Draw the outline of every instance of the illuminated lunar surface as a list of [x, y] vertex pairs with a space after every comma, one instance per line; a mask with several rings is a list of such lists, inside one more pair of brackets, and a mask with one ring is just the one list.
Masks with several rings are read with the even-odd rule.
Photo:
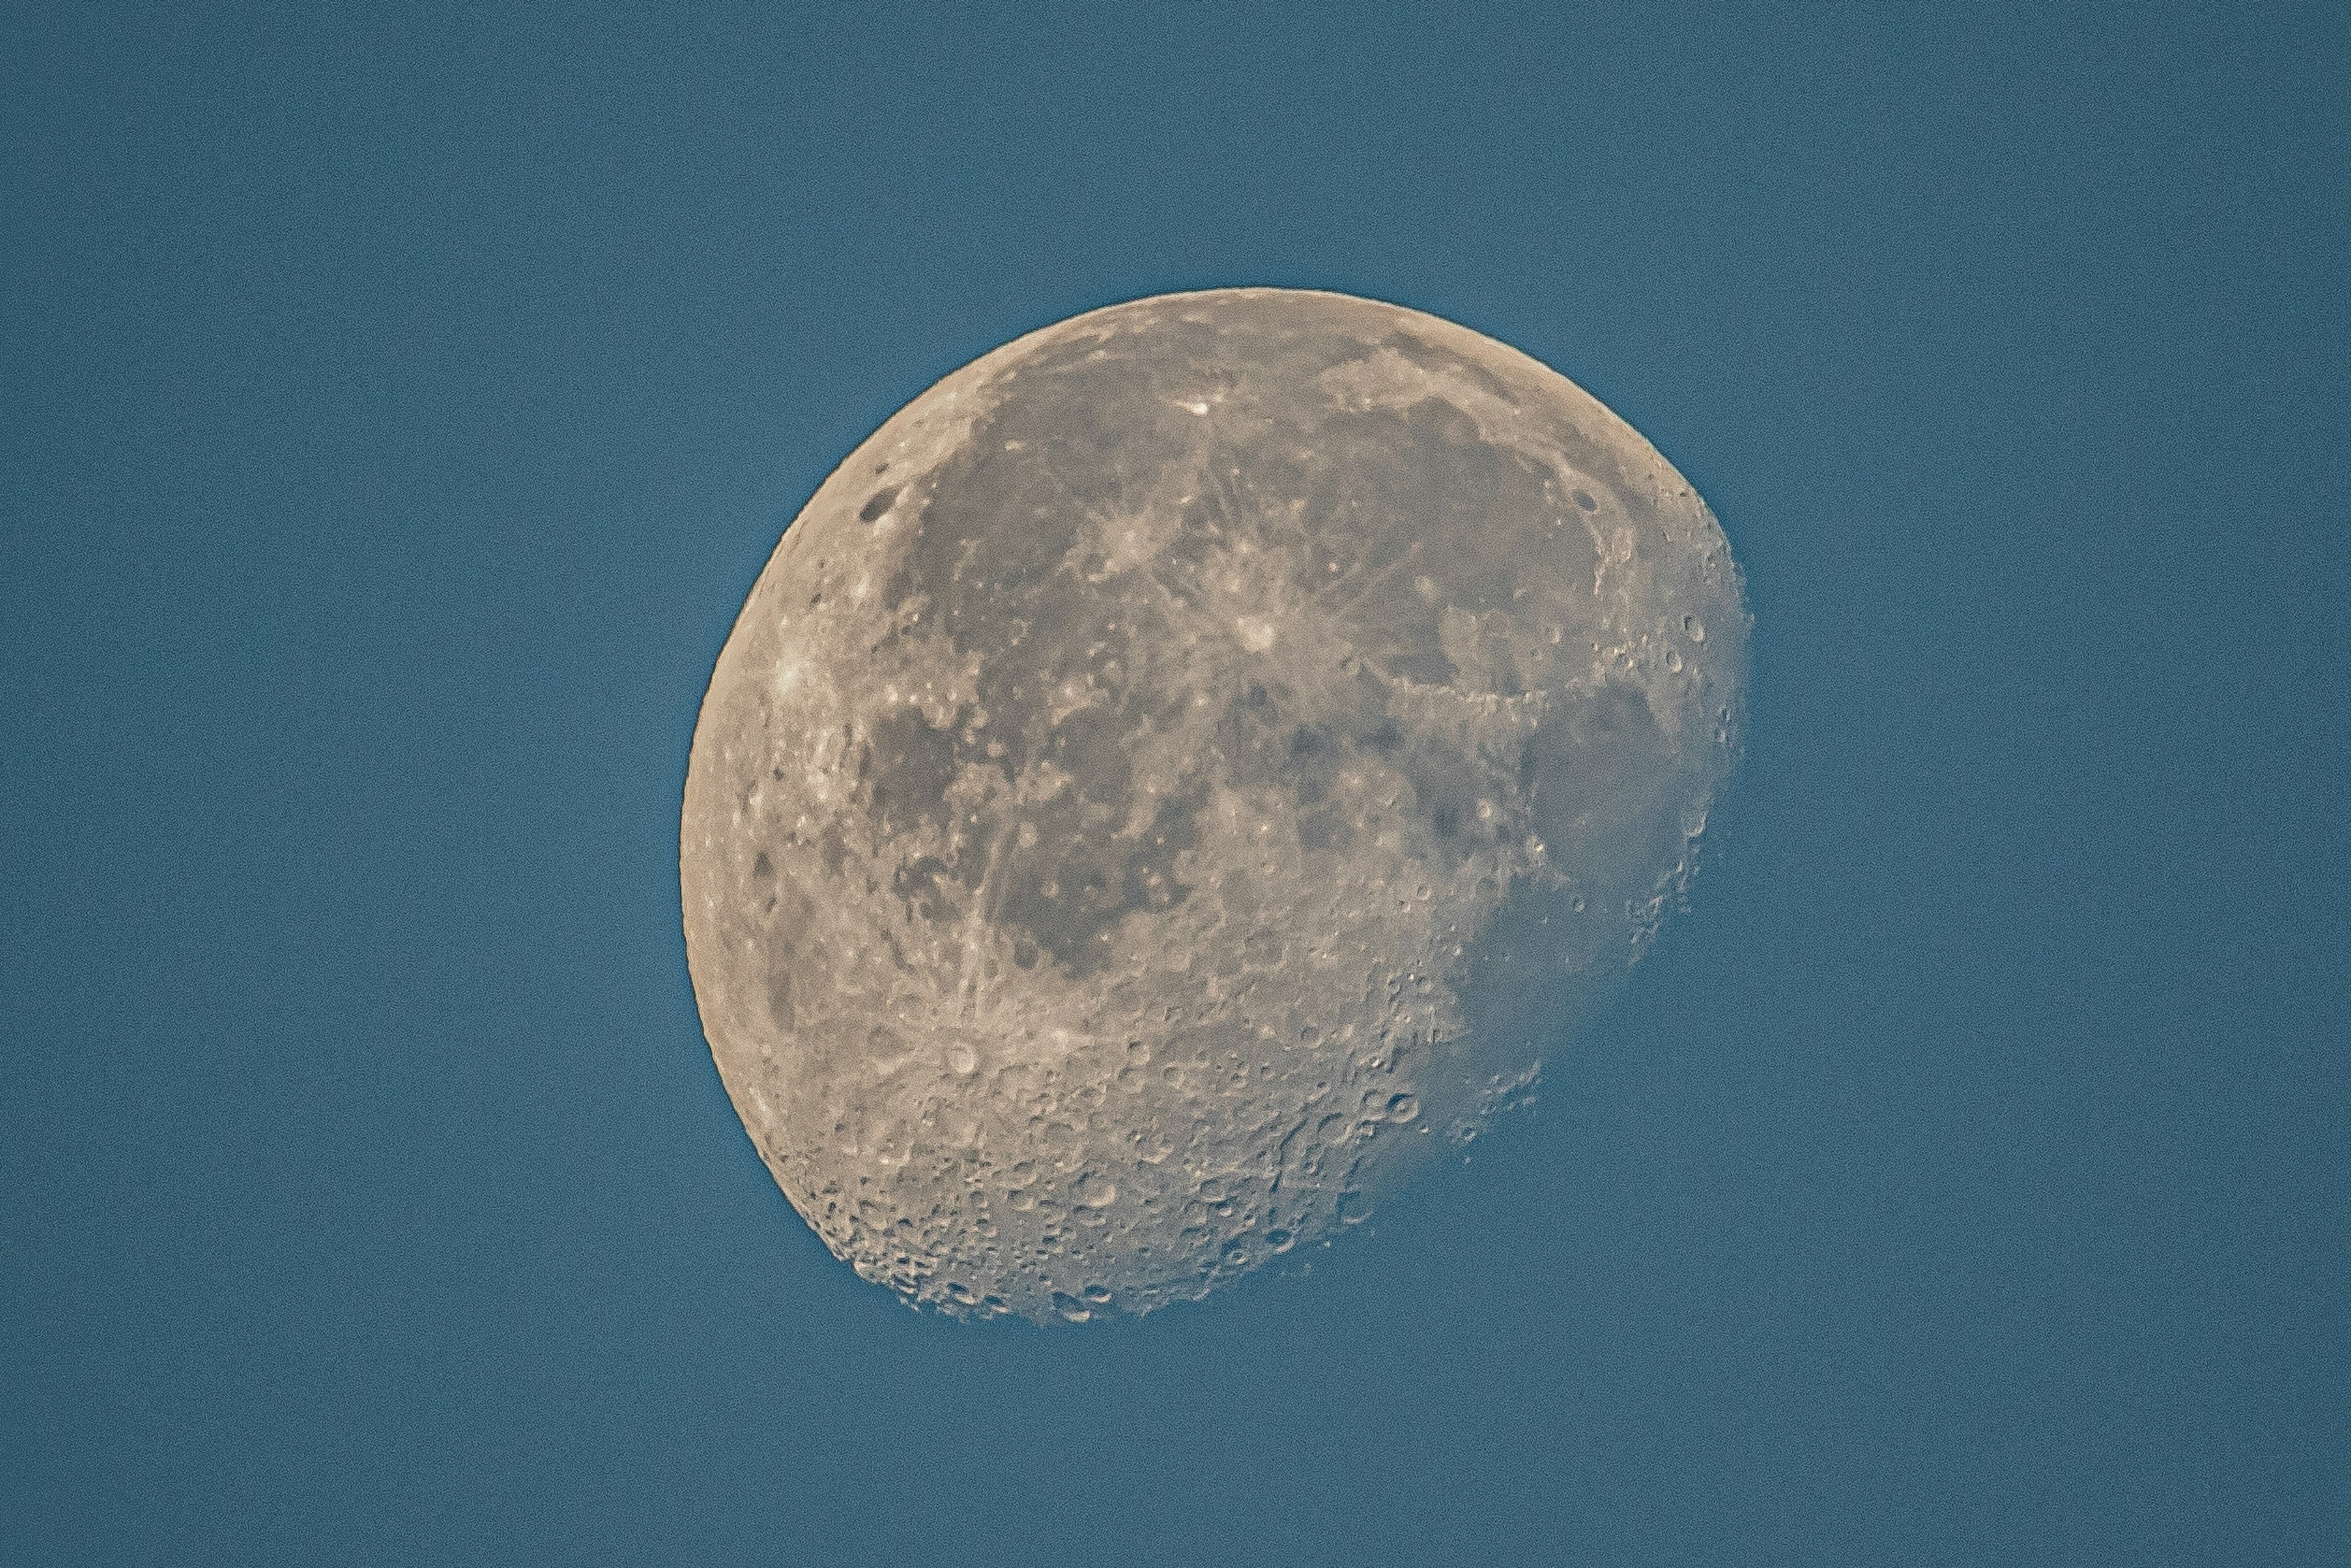
[[1080, 1321], [1196, 1298], [1280, 1255], [1323, 1244], [1511, 1103], [1652, 940], [1689, 879], [1708, 809], [1737, 752], [1748, 616], [1721, 530], [1693, 488], [1635, 431], [1564, 378], [1499, 343], [1423, 313], [1333, 294], [1253, 288], [1162, 297], [1090, 313], [1023, 338], [947, 377], [888, 422], [831, 476], [781, 539], [726, 644], [697, 721], [684, 799], [681, 879], [691, 973], [707, 1037], [733, 1103], [783, 1192], [838, 1256], [914, 1301], [957, 1314]]

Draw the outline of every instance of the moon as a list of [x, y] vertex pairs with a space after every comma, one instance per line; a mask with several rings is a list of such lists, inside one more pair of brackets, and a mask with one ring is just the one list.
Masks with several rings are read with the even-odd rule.
[[681, 880], [689, 967], [705, 1031], [732, 1104], [784, 1194], [838, 1257], [914, 1303], [958, 1316], [1081, 1322], [1196, 1299], [1284, 1255], [1326, 1245], [1514, 1103], [1654, 940], [1691, 879], [1709, 810], [1739, 755], [1749, 613], [1722, 529], [1692, 486], [1631, 427], [1562, 375], [1493, 340], [1420, 311], [1332, 293], [1249, 287], [1163, 296], [1089, 312], [1019, 339], [945, 378], [888, 421], [831, 476], [783, 536], [740, 612], [700, 708], [684, 795]]

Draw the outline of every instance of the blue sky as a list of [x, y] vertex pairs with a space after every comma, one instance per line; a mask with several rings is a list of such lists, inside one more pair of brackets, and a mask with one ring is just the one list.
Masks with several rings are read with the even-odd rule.
[[[52, 1563], [868, 1561], [2314, 1563], [2351, 1552], [2351, 1064], [2345, 1061], [2346, 477], [2351, 413], [2351, 27], [2339, 7], [1067, 8], [588, 7], [564, 19], [446, 8], [15, 8], [0, 37], [0, 1558]], [[676, 814], [695, 706], [734, 612], [785, 521], [858, 439], [945, 371], [1025, 329], [1122, 298], [1238, 282], [1338, 287], [1447, 315], [1545, 359], [1621, 412], [1699, 486], [1746, 566], [1756, 623], [1750, 757], [1694, 905], [1593, 1034], [1561, 1050], [1538, 1109], [1313, 1270], [1100, 1333], [973, 1329], [912, 1314], [828, 1258], [754, 1159], [700, 1041], [677, 929]]]

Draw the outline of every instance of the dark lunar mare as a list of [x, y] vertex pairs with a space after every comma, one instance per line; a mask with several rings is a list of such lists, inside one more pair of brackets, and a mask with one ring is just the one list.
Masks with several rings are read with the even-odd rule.
[[[976, 426], [971, 444], [915, 486], [914, 541], [883, 593], [893, 607], [922, 601], [981, 671], [977, 701], [993, 714], [1033, 716], [990, 731], [998, 751], [906, 716], [884, 725], [869, 751], [869, 806], [887, 837], [893, 811], [937, 813], [961, 766], [994, 766], [1010, 780], [1041, 757], [1071, 774], [1079, 800], [1045, 822], [997, 917], [1079, 975], [1098, 967], [1101, 927], [1188, 893], [1173, 876], [1174, 852], [1188, 846], [1196, 795], [1177, 789], [1137, 841], [1117, 836], [1132, 808], [1125, 740], [1181, 714], [1183, 663], [1154, 655], [1194, 634], [1197, 577], [1211, 543], [1243, 536], [1287, 568], [1308, 597], [1337, 597], [1364, 663], [1346, 681], [1304, 692], [1279, 678], [1223, 693], [1215, 763], [1296, 797], [1309, 845], [1343, 852], [1357, 827], [1323, 804], [1324, 780], [1357, 751], [1389, 757], [1405, 768], [1439, 854], [1458, 856], [1481, 829], [1470, 817], [1475, 771], [1452, 747], [1406, 738], [1386, 700], [1395, 680], [1443, 686], [1462, 680], [1438, 637], [1445, 605], [1507, 603], [1529, 564], [1490, 525], [1540, 515], [1562, 480], [1524, 457], [1483, 444], [1468, 415], [1437, 394], [1402, 411], [1323, 412], [1311, 429], [1280, 413], [1283, 402], [1311, 394], [1321, 372], [1395, 348], [1416, 363], [1499, 387], [1484, 371], [1398, 329], [1370, 344], [1336, 331], [1300, 333], [1260, 363], [1265, 382], [1245, 428], [1204, 442], [1198, 420], [1169, 411], [1220, 351], [1217, 333], [1182, 323], [1107, 360], [1081, 341], [1042, 354], [1018, 372], [1019, 395]], [[1515, 781], [1555, 839], [1656, 780], [1596, 776], [1571, 779], [1572, 731], [1579, 725], [1616, 731], [1625, 747], [1649, 757], [1669, 752], [1636, 696], [1611, 692], [1586, 716], [1561, 715], [1522, 746]], [[1184, 527], [1154, 571], [1165, 601], [1117, 601], [1064, 570], [1086, 517], [1163, 500], [1169, 480], [1208, 464], [1207, 493], [1178, 501]], [[1049, 725], [1033, 718], [1038, 695], [1067, 679], [1108, 676], [1115, 700]], [[935, 893], [937, 871], [976, 888], [986, 856], [969, 842], [909, 892]], [[1552, 552], [1551, 573], [1589, 574], [1589, 549]], [[880, 515], [901, 492], [884, 486], [860, 512]], [[1498, 695], [1520, 695], [1513, 670], [1499, 664]], [[953, 912], [933, 900], [928, 918]]]

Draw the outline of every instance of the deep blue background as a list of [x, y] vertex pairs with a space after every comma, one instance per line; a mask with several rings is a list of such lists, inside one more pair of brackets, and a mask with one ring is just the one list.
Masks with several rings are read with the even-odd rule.
[[[1417, 16], [1190, 5], [1050, 12], [613, 9], [545, 26], [449, 10], [244, 7], [251, 25], [67, 5], [0, 22], [0, 1560], [30, 1563], [2310, 1563], [2351, 1560], [2351, 1073], [2346, 1059], [2346, 433], [2351, 433], [2351, 23], [2342, 6], [1623, 9], [1578, 20], [1432, 5]], [[1540, 1109], [1314, 1270], [1104, 1333], [972, 1328], [913, 1315], [829, 1259], [754, 1159], [701, 1043], [678, 935], [674, 828], [695, 706], [733, 614], [784, 522], [856, 440], [941, 373], [1025, 329], [1122, 298], [1241, 281], [1340, 287], [1452, 316], [1565, 370], [1646, 432], [1709, 497], [1748, 570], [1757, 621], [1750, 758], [1696, 904], [1594, 1036], [1561, 1054]]]

